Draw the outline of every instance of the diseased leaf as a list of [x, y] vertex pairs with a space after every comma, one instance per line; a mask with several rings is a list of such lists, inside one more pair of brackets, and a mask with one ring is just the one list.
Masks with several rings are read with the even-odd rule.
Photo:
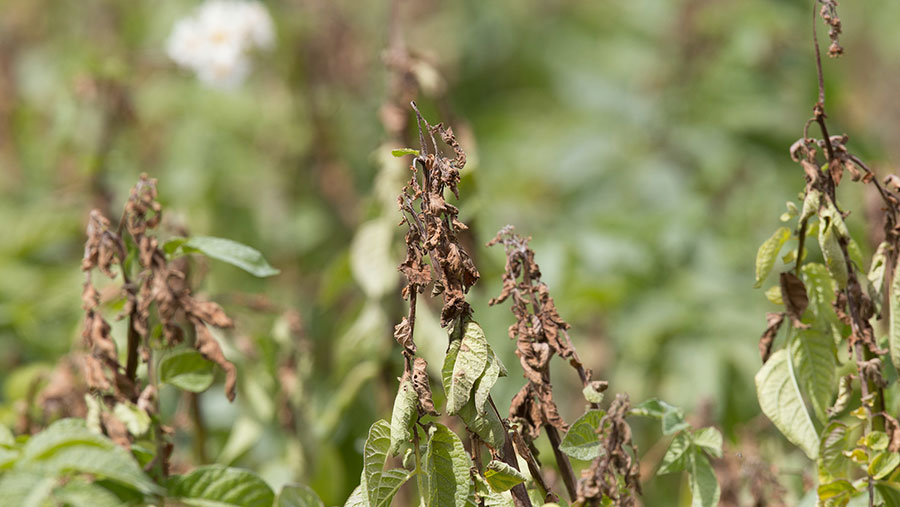
[[399, 389], [394, 402], [391, 423], [389, 455], [395, 456], [403, 444], [411, 440], [411, 428], [415, 423], [418, 412], [416, 405], [417, 397], [411, 381], [405, 379], [400, 385]]
[[474, 396], [474, 405], [479, 415], [485, 415], [486, 409], [486, 403], [492, 389], [500, 375], [502, 365], [492, 350], [488, 346], [487, 364], [482, 375], [478, 380], [473, 388], [475, 393]]
[[256, 474], [248, 470], [226, 467], [219, 465], [205, 465], [196, 468], [187, 474], [172, 476], [166, 481], [169, 496], [185, 504], [201, 507], [212, 505], [223, 506], [239, 506], [272, 505], [275, 499], [274, 491]]
[[780, 274], [780, 284], [782, 293], [782, 297], [787, 314], [795, 324], [799, 323], [805, 310], [808, 306], [809, 302], [805, 286], [801, 280], [792, 273], [785, 272]]
[[566, 454], [576, 459], [587, 461], [592, 460], [600, 455], [601, 444], [596, 432], [600, 425], [602, 419], [605, 414], [604, 410], [589, 410], [573, 423], [560, 444], [559, 449]]
[[483, 330], [475, 321], [467, 320], [464, 325], [462, 338], [451, 342], [450, 348], [447, 353], [442, 371], [445, 391], [447, 399], [447, 412], [452, 415], [457, 413], [468, 401], [473, 387], [484, 371], [487, 365], [488, 353], [488, 345]]
[[679, 472], [688, 468], [691, 448], [691, 442], [689, 437], [684, 431], [677, 434], [671, 443], [664, 456], [660, 467], [657, 472], [658, 476], [670, 473]]
[[829, 417], [831, 417], [843, 411], [849, 402], [853, 393], [852, 382], [852, 376], [848, 374], [841, 378], [839, 384], [838, 394], [833, 406], [827, 410]]
[[503, 424], [497, 415], [493, 410], [486, 410], [484, 416], [478, 415], [473, 397], [466, 404], [458, 413], [459, 417], [463, 420], [467, 427], [486, 443], [495, 449], [500, 449], [504, 444], [506, 435]]
[[645, 401], [631, 409], [631, 413], [635, 415], [653, 417], [661, 420], [663, 434], [668, 435], [690, 427], [690, 426], [684, 419], [683, 411], [679, 408], [657, 399], [653, 398]]
[[184, 390], [192, 392], [202, 392], [209, 388], [214, 379], [214, 364], [205, 358], [196, 350], [185, 347], [179, 347], [163, 353], [158, 363], [159, 380]]
[[472, 464], [459, 437], [446, 427], [436, 422], [431, 428], [426, 455], [426, 472], [429, 478], [429, 488], [426, 505], [433, 506], [448, 506], [465, 507], [473, 487], [470, 480], [469, 473]]
[[502, 492], [507, 491], [518, 484], [525, 482], [527, 478], [519, 471], [504, 462], [495, 459], [488, 464], [485, 471], [484, 476], [493, 491], [498, 492]]
[[789, 342], [789, 346], [798, 383], [802, 391], [810, 401], [816, 416], [824, 425], [828, 420], [827, 410], [830, 404], [836, 378], [836, 347], [833, 338], [814, 328], [793, 331]]
[[780, 227], [759, 247], [756, 260], [756, 281], [754, 285], [755, 289], [761, 287], [762, 283], [771, 271], [779, 252], [791, 235], [790, 229], [786, 227]]
[[692, 455], [690, 473], [690, 484], [692, 496], [692, 507], [717, 507], [720, 496], [720, 488], [714, 471], [707, 459], [702, 453], [695, 451]]
[[284, 486], [278, 495], [273, 507], [324, 507], [323, 503], [316, 493], [310, 487], [303, 485], [289, 485]]
[[692, 437], [693, 444], [698, 448], [701, 449], [711, 456], [718, 458], [722, 456], [723, 437], [721, 433], [717, 428], [711, 427], [706, 427], [693, 432]]
[[588, 402], [593, 404], [597, 404], [601, 403], [604, 397], [604, 393], [596, 388], [592, 383], [588, 383], [582, 390], [583, 395]]
[[848, 481], [843, 479], [820, 485], [817, 489], [817, 493], [819, 501], [835, 500], [845, 496], [848, 501], [850, 496], [856, 492], [856, 488]]
[[848, 462], [843, 453], [846, 443], [847, 425], [837, 421], [832, 421], [823, 430], [819, 448], [818, 470], [820, 483], [826, 483], [836, 478], [844, 476], [846, 472]]
[[135, 436], [141, 436], [147, 433], [150, 427], [151, 421], [150, 417], [147, 413], [131, 402], [120, 402], [115, 405], [113, 411], [114, 415], [125, 425], [129, 433]]
[[758, 399], [763, 412], [784, 435], [790, 441], [802, 449], [810, 459], [816, 460], [818, 453], [819, 439], [812, 421], [804, 404], [796, 376], [788, 352], [782, 349], [774, 353], [755, 376]]
[[265, 277], [277, 275], [280, 271], [269, 265], [260, 252], [250, 247], [228, 239], [202, 236], [197, 236], [191, 238], [181, 246], [183, 250], [189, 252], [200, 252], [207, 256], [233, 265], [257, 277]]
[[819, 230], [818, 239], [828, 271], [841, 289], [846, 287], [848, 280], [848, 274], [846, 262], [838, 240], [837, 225], [834, 214], [830, 216], [822, 217], [823, 222], [820, 226]]

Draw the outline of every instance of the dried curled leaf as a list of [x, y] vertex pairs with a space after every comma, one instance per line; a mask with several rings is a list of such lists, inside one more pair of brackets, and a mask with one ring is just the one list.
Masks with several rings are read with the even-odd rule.
[[206, 325], [194, 316], [190, 321], [193, 323], [196, 334], [196, 340], [195, 347], [206, 359], [216, 363], [224, 370], [226, 375], [225, 386], [225, 393], [229, 401], [233, 401], [236, 395], [237, 370], [234, 364], [226, 359], [220, 345]]

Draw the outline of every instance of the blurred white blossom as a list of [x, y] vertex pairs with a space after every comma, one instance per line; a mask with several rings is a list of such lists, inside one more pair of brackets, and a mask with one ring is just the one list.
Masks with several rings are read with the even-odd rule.
[[253, 0], [207, 0], [190, 15], [176, 22], [167, 41], [167, 52], [170, 58], [180, 66], [193, 70], [202, 82], [216, 87], [232, 88], [241, 83], [250, 72], [249, 52], [254, 49], [270, 49], [274, 44], [274, 30], [272, 20], [266, 8], [261, 2]]

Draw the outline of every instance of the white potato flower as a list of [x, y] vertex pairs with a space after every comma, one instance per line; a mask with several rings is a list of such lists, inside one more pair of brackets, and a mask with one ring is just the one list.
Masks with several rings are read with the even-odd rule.
[[234, 88], [248, 76], [251, 66], [248, 54], [254, 49], [270, 49], [275, 43], [274, 29], [271, 17], [263, 4], [254, 0], [207, 0], [188, 16], [176, 22], [167, 41], [167, 54], [179, 66], [193, 70], [201, 81], [211, 86], [222, 88]]

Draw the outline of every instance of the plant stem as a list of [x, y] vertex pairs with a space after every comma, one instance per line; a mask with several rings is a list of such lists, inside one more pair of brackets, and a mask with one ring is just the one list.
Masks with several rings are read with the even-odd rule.
[[415, 470], [418, 490], [420, 498], [420, 504], [422, 503], [427, 493], [423, 484], [422, 475], [423, 472], [422, 467], [422, 462], [419, 442], [418, 429], [417, 425], [413, 425], [413, 438], [415, 461]]

